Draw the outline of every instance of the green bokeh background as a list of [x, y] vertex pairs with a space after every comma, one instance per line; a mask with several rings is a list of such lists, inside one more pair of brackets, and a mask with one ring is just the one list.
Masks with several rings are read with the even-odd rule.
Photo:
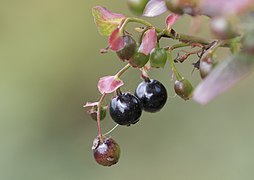
[[[97, 180], [130, 179], [135, 180], [144, 179], [148, 180], [161, 179], [184, 180], [254, 180], [254, 116], [253, 105], [254, 79], [252, 75], [225, 94], [221, 96], [206, 106], [201, 106], [192, 101], [185, 102], [179, 98], [169, 98], [166, 107], [158, 113], [154, 114], [143, 113], [141, 121], [136, 125], [128, 128], [120, 127], [111, 134], [120, 145], [122, 151], [120, 161], [116, 166], [109, 168], [99, 166], [94, 161], [91, 150], [92, 141], [96, 135], [97, 126], [95, 122], [86, 115], [86, 110], [81, 106], [87, 101], [93, 101], [99, 98], [97, 83], [99, 77], [116, 73], [124, 64], [117, 60], [116, 56], [112, 53], [101, 55], [99, 49], [107, 46], [107, 39], [99, 35], [94, 24], [90, 9], [96, 5], [106, 6], [113, 11], [132, 15], [128, 9], [125, 1], [113, 0], [109, 1], [53, 0], [10, 0], [6, 1], [0, 0], [0, 180]], [[167, 67], [165, 70], [152, 70], [151, 76], [161, 81], [167, 88], [170, 96], [174, 95], [172, 88], [173, 83], [170, 79], [170, 71]], [[125, 82], [124, 90], [132, 92], [139, 82], [139, 74], [137, 70], [131, 70], [122, 77]], [[179, 67], [184, 75], [196, 85], [199, 80], [198, 72], [191, 73], [190, 62]], [[184, 17], [174, 26], [177, 31], [186, 33], [190, 31], [190, 17]], [[104, 133], [108, 131], [114, 124], [108, 116], [102, 123]], [[151, 18], [151, 22], [163, 27], [165, 15], [158, 18]], [[204, 18], [201, 35], [208, 36], [210, 32], [206, 32], [208, 21]], [[221, 50], [219, 56], [224, 57], [228, 52]]]

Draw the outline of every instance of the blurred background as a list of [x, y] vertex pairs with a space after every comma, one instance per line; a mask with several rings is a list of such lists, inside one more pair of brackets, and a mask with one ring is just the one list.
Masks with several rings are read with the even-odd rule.
[[[95, 121], [91, 120], [82, 106], [88, 101], [96, 101], [100, 96], [97, 89], [97, 81], [102, 76], [115, 74], [124, 64], [117, 60], [116, 55], [112, 53], [101, 55], [98, 50], [107, 46], [107, 38], [100, 36], [95, 26], [91, 12], [91, 8], [96, 5], [104, 6], [113, 11], [133, 16], [127, 7], [126, 1], [113, 0], [109, 1], [59, 0], [22, 0], [0, 0], [0, 180], [80, 180], [145, 179], [149, 180], [160, 179], [185, 180], [254, 180], [254, 113], [253, 109], [254, 75], [252, 75], [225, 94], [221, 96], [206, 106], [201, 106], [192, 101], [186, 102], [179, 98], [169, 98], [165, 108], [156, 114], [143, 113], [142, 118], [137, 125], [129, 127], [120, 127], [111, 134], [121, 147], [121, 157], [118, 164], [110, 168], [103, 167], [95, 163], [91, 150], [92, 142], [97, 133], [97, 127]], [[168, 63], [164, 70], [155, 70], [151, 71], [151, 77], [159, 80], [167, 87], [169, 96], [174, 96]], [[133, 92], [140, 81], [138, 71], [132, 68], [123, 77], [125, 84], [123, 90]], [[196, 85], [200, 80], [198, 71], [191, 74], [193, 60], [179, 66], [183, 74]], [[191, 29], [189, 17], [185, 16], [173, 26], [178, 32], [189, 33]], [[101, 124], [105, 133], [115, 125], [108, 116]], [[208, 20], [204, 18], [200, 36], [209, 37]], [[166, 14], [156, 18], [148, 19], [153, 23], [163, 28]], [[218, 56], [223, 58], [228, 52], [222, 49]], [[171, 44], [168, 39], [163, 44]]]

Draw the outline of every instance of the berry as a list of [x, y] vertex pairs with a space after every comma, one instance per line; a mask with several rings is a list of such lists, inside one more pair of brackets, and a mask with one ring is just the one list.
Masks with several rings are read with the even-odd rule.
[[130, 10], [134, 13], [138, 15], [142, 15], [146, 5], [147, 4], [149, 0], [128, 0], [128, 6]]
[[93, 142], [93, 144], [92, 148], [94, 157], [97, 163], [104, 166], [109, 166], [113, 165], [117, 163], [120, 157], [120, 146], [110, 137], [103, 137], [103, 142], [100, 141], [99, 137], [96, 137]]
[[[95, 106], [90, 110], [88, 112], [90, 115], [92, 119], [97, 120], [97, 106]], [[107, 108], [103, 106], [101, 106], [100, 119], [101, 120], [105, 119], [106, 115], [106, 110]]]
[[129, 35], [125, 35], [124, 37], [123, 35], [124, 41], [124, 48], [119, 51], [116, 52], [117, 56], [122, 60], [124, 61], [125, 60], [129, 60], [134, 54], [136, 50], [137, 46], [136, 41]]
[[200, 75], [203, 80], [212, 70], [216, 64], [212, 61], [215, 61], [213, 60], [209, 57], [205, 59], [201, 61], [200, 60], [199, 69]]
[[150, 64], [152, 67], [159, 68], [164, 68], [165, 65], [167, 60], [167, 53], [165, 49], [161, 48], [155, 48], [151, 51], [150, 56]]
[[121, 125], [125, 125], [130, 126], [128, 125], [134, 124], [138, 122], [140, 117], [142, 113], [142, 107], [139, 99], [133, 95], [129, 93], [120, 93], [120, 94], [112, 99], [110, 103], [110, 114], [112, 118], [117, 124]]
[[216, 17], [218, 18], [213, 18], [211, 22], [211, 29], [214, 35], [218, 38], [224, 40], [226, 39], [230, 39], [235, 37], [239, 34], [235, 31], [237, 31], [234, 26], [234, 22], [231, 22], [230, 19], [227, 19], [223, 17]]
[[136, 52], [133, 57], [129, 60], [130, 65], [133, 67], [140, 68], [144, 66], [148, 61], [149, 59], [149, 55], [146, 55], [140, 52]]
[[169, 11], [173, 12], [177, 14], [185, 14], [183, 13], [190, 14], [188, 15], [194, 16], [198, 14], [199, 14], [198, 5], [198, 1], [188, 0], [166, 0], [166, 5]]
[[175, 81], [174, 88], [176, 94], [182, 98], [182, 99], [187, 100], [190, 98], [193, 88], [190, 82], [186, 79], [183, 78], [180, 80]]
[[167, 100], [167, 92], [165, 87], [159, 81], [150, 79], [146, 79], [146, 80], [140, 83], [136, 89], [135, 94], [140, 100], [142, 103], [143, 109], [148, 112], [156, 112], [160, 110], [165, 104]]

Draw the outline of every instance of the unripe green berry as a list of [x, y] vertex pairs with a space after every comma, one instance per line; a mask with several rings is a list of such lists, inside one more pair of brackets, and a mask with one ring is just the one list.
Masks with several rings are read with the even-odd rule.
[[140, 68], [144, 66], [148, 61], [149, 59], [149, 55], [146, 55], [140, 52], [136, 52], [133, 56], [129, 61], [130, 65], [133, 67]]
[[167, 60], [167, 53], [165, 49], [163, 48], [155, 48], [151, 51], [150, 56], [150, 64], [152, 67], [159, 68], [164, 68], [165, 65]]
[[174, 86], [175, 93], [183, 99], [186, 100], [190, 99], [193, 89], [193, 88], [190, 82], [186, 79], [182, 78], [181, 80], [176, 80]]
[[[91, 118], [97, 121], [97, 106], [94, 106], [88, 113], [90, 114]], [[105, 119], [106, 115], [106, 112], [107, 108], [103, 106], [101, 106], [100, 113], [100, 120], [101, 120]]]

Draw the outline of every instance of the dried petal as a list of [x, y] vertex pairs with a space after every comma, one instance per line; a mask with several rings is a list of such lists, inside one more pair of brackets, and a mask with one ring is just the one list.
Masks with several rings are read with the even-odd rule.
[[109, 38], [109, 46], [112, 51], [118, 51], [124, 48], [124, 38], [125, 37], [121, 36], [119, 28], [116, 28], [111, 34]]
[[86, 104], [82, 107], [93, 107], [98, 105], [98, 102], [86, 102]]
[[253, 0], [211, 0], [201, 0], [200, 2], [200, 6], [203, 14], [213, 17], [218, 16], [235, 15], [239, 13], [243, 12], [254, 6]]
[[175, 24], [175, 22], [181, 17], [179, 15], [175, 14], [170, 14], [166, 19], [166, 25], [167, 29], [170, 29], [173, 24]]
[[157, 41], [157, 35], [155, 29], [156, 28], [152, 28], [148, 30], [144, 33], [144, 34], [141, 45], [140, 46], [138, 51], [146, 55], [149, 55], [153, 48], [154, 49], [156, 47]]
[[154, 17], [159, 15], [167, 11], [168, 10], [166, 4], [165, 0], [150, 0], [146, 6], [143, 13], [143, 16], [150, 17]]
[[254, 70], [254, 57], [253, 55], [241, 53], [231, 57], [222, 62], [214, 68], [214, 70], [198, 85], [193, 94], [193, 99], [196, 101], [201, 104], [205, 104], [207, 103], [222, 93], [226, 91], [235, 84], [241, 80]]
[[114, 76], [107, 76], [100, 78], [100, 79], [98, 83], [98, 88], [101, 94], [107, 93], [111, 93], [118, 89], [120, 87], [124, 84], [122, 80], [114, 78], [116, 77]]

